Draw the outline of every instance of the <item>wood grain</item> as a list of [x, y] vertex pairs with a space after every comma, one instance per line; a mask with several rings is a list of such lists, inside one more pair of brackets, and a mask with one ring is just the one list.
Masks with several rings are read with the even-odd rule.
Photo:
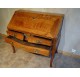
[[39, 44], [50, 46], [51, 46], [51, 40], [49, 40], [37, 37], [32, 36], [28, 36], [24, 39], [27, 40], [29, 42]]
[[16, 11], [13, 16], [8, 26], [9, 31], [10, 30], [13, 30], [21, 32], [28, 33], [26, 32], [30, 33], [45, 37], [49, 38], [53, 38], [57, 36], [55, 35], [58, 34], [58, 30], [59, 30], [61, 25], [58, 24], [61, 22], [61, 21], [63, 17], [62, 13], [61, 15], [59, 14], [53, 15], [55, 14], [51, 15], [53, 14], [49, 15], [51, 14], [45, 14], [47, 13], [43, 14], [35, 12], [36, 13], [33, 12], [31, 12], [27, 11], [29, 12], [25, 11]]

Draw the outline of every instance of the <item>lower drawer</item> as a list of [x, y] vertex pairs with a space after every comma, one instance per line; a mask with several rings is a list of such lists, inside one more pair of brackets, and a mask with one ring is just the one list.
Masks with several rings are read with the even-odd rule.
[[13, 31], [8, 30], [7, 33], [8, 35], [16, 37], [18, 39], [23, 40], [24, 39], [24, 35], [21, 33]]
[[12, 44], [16, 47], [18, 47], [23, 48], [29, 52], [30, 52], [43, 55], [45, 56], [49, 56], [50, 52], [49, 49], [44, 48], [40, 47], [36, 47], [33, 45], [32, 47], [32, 43], [30, 46], [29, 43], [24, 42], [20, 40], [15, 39], [17, 38], [8, 37], [4, 39], [6, 40], [5, 41], [8, 43]]

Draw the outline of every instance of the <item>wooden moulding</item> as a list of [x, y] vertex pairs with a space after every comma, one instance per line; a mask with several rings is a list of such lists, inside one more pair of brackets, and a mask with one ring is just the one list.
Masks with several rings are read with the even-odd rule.
[[39, 45], [41, 46], [33, 44], [19, 40], [11, 36], [9, 36], [5, 38], [5, 41], [8, 43], [12, 44], [12, 42], [15, 47], [23, 48], [29, 52], [30, 52], [43, 55], [45, 56], [49, 56], [50, 54], [50, 47], [46, 46], [43, 46]]

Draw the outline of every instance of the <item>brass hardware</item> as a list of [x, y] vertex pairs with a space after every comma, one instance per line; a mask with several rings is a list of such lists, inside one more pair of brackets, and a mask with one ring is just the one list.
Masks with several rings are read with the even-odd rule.
[[9, 42], [12, 44], [13, 46], [13, 42]]
[[30, 36], [32, 36], [32, 34], [25, 34], [23, 35], [27, 38]]
[[39, 53], [39, 50], [36, 49], [34, 52], [37, 53]]
[[41, 40], [36, 40], [36, 43], [40, 44], [41, 42]]

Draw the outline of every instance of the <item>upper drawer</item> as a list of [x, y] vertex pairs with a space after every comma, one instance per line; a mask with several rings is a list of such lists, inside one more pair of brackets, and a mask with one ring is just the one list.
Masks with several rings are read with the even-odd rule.
[[24, 35], [21, 33], [13, 31], [8, 30], [7, 33], [9, 35], [17, 38], [18, 39], [23, 40], [24, 39]]
[[46, 39], [34, 36], [30, 35], [26, 35], [28, 36], [25, 36], [25, 40], [31, 43], [40, 44], [44, 45], [51, 46], [52, 42], [51, 40]]

